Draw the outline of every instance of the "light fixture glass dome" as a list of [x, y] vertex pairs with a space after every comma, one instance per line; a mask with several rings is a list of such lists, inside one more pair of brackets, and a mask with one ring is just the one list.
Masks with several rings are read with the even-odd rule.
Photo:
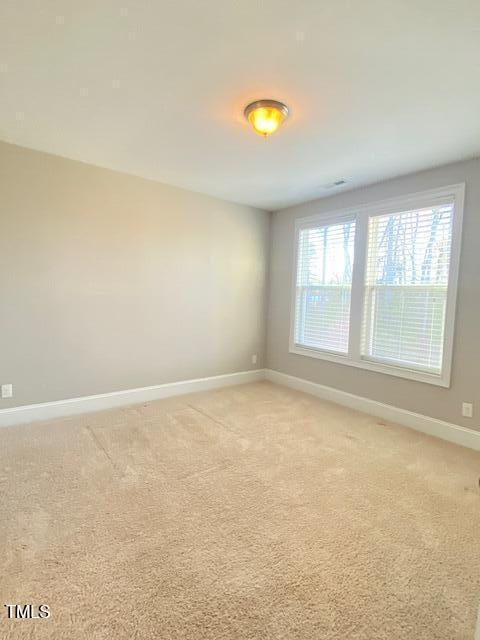
[[285, 104], [274, 100], [258, 100], [248, 105], [245, 109], [244, 113], [246, 118], [256, 133], [264, 137], [268, 136], [274, 133], [288, 116], [289, 110]]

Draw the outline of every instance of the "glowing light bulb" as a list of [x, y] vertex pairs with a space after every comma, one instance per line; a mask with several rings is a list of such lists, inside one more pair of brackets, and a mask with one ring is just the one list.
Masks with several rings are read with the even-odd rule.
[[245, 109], [245, 116], [255, 132], [261, 136], [266, 137], [274, 133], [288, 116], [289, 112], [288, 107], [283, 103], [272, 100], [259, 100], [248, 105]]

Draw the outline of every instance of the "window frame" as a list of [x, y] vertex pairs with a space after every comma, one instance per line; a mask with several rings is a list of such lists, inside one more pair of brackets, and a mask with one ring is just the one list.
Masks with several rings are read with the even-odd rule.
[[[423, 191], [337, 210], [330, 211], [296, 219], [295, 224], [291, 294], [289, 352], [295, 354], [319, 359], [447, 388], [450, 388], [459, 269], [461, 248], [465, 187], [465, 182], [440, 188]], [[440, 205], [454, 201], [454, 211], [452, 225], [452, 240], [447, 291], [442, 365], [440, 374], [436, 374], [371, 360], [361, 354], [362, 328], [364, 315], [365, 277], [368, 240], [368, 222], [371, 217]], [[295, 316], [298, 261], [299, 235], [301, 230], [306, 228], [344, 222], [355, 219], [354, 259], [352, 274], [348, 354], [344, 355], [304, 346], [295, 343]]]

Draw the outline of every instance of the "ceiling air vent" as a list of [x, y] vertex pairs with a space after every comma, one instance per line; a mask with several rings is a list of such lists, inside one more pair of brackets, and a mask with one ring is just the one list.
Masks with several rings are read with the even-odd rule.
[[347, 180], [342, 178], [331, 183], [324, 185], [323, 189], [331, 189], [340, 187], [346, 184], [347, 184]]

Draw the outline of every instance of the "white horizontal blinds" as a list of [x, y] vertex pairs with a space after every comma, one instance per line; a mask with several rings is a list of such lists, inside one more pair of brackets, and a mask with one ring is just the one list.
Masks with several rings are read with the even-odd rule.
[[363, 357], [412, 369], [440, 374], [442, 366], [446, 307], [452, 236], [454, 202], [440, 206], [370, 217], [369, 222], [362, 353]]
[[297, 345], [315, 349], [344, 354], [348, 353], [350, 306], [355, 227], [355, 222], [351, 220], [322, 226], [301, 229], [298, 238], [298, 256], [296, 290], [294, 339]]

